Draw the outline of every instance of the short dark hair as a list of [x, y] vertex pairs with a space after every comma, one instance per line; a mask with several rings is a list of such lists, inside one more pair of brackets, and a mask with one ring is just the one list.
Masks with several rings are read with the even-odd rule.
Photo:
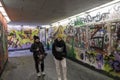
[[40, 38], [39, 37], [35, 35], [36, 36], [33, 36], [34, 41], [35, 40]]

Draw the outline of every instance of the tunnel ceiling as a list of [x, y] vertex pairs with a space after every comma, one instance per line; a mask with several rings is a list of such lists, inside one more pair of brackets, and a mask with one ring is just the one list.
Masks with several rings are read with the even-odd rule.
[[42, 25], [45, 24], [49, 24], [63, 19], [74, 15], [79, 13], [93, 8], [99, 6], [108, 2], [113, 1], [111, 0], [2, 0], [3, 3], [7, 13], [11, 20], [11, 23], [9, 24], [38, 24]]

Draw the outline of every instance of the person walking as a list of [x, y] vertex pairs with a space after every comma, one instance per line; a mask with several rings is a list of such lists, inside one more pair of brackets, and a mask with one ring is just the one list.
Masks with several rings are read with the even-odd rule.
[[[42, 75], [45, 75], [44, 68], [44, 64], [45, 52], [43, 44], [41, 43], [39, 37], [37, 36], [32, 37], [34, 38], [34, 42], [31, 46], [30, 51], [33, 52], [33, 56], [35, 64], [35, 66], [37, 74], [38, 77]], [[39, 67], [39, 63], [41, 66], [41, 71], [40, 73]]]
[[[66, 61], [66, 57], [67, 53], [66, 49], [66, 45], [63, 39], [62, 38], [62, 34], [59, 34], [55, 40], [54, 41], [52, 47], [52, 54], [53, 54], [56, 67], [57, 74], [58, 76], [58, 80], [62, 80], [62, 73], [63, 75], [64, 80], [67, 80], [67, 74]], [[62, 71], [61, 72], [61, 70], [62, 70]]]

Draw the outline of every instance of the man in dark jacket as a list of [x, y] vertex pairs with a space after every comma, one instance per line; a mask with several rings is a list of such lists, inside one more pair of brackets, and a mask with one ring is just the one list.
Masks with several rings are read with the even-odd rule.
[[30, 51], [33, 52], [34, 62], [35, 60], [35, 66], [37, 74], [37, 76], [41, 76], [41, 74], [39, 70], [39, 62], [41, 65], [41, 71], [43, 75], [45, 75], [44, 70], [44, 56], [45, 52], [43, 44], [41, 43], [38, 36], [34, 36], [34, 42], [31, 46]]
[[[53, 56], [56, 58], [54, 58], [56, 66], [56, 70], [58, 75], [58, 80], [62, 80], [62, 73], [61, 75], [60, 71], [62, 68], [63, 76], [64, 80], [67, 80], [67, 76], [66, 71], [67, 73], [66, 62], [66, 58], [65, 58], [67, 54], [66, 47], [64, 40], [62, 38], [62, 34], [60, 34], [57, 36], [57, 40], [56, 38], [52, 46], [52, 50]], [[61, 65], [63, 66], [60, 66]]]

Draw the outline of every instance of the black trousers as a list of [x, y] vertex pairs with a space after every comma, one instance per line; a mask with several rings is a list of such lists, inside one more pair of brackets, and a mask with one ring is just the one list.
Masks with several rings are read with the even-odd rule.
[[40, 64], [41, 66], [41, 72], [45, 71], [44, 70], [44, 60], [41, 61], [41, 65], [39, 62], [39, 59], [37, 55], [33, 55], [35, 63], [36, 72], [39, 73], [40, 72], [39, 67]]

